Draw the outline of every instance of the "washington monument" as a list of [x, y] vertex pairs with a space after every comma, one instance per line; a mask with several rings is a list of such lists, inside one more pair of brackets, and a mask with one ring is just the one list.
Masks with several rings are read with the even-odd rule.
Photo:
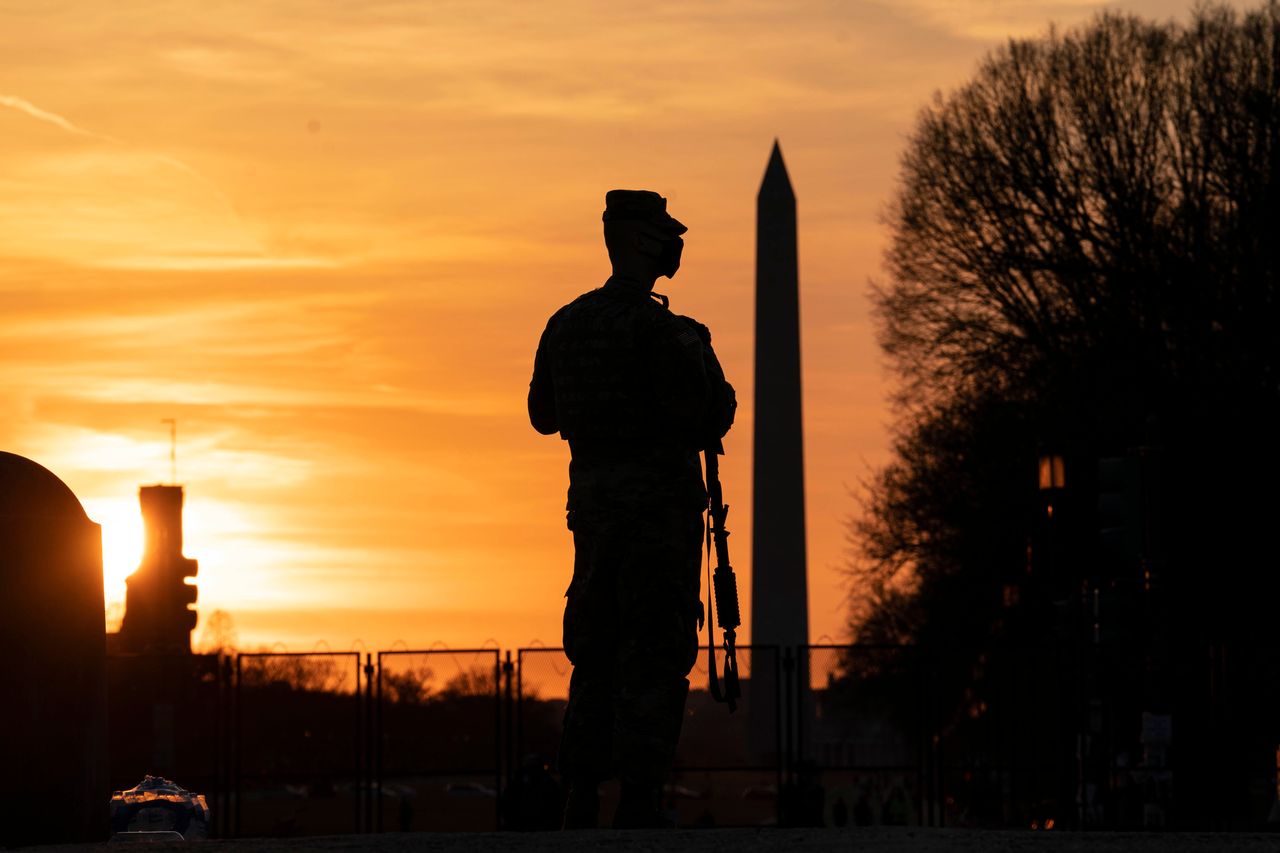
[[804, 477], [798, 287], [796, 200], [779, 145], [775, 142], [757, 198], [755, 340], [753, 526], [751, 633], [752, 645], [800, 646], [808, 643]]

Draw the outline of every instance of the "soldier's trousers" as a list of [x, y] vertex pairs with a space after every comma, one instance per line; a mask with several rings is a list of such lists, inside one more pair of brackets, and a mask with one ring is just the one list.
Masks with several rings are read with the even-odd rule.
[[559, 759], [561, 772], [569, 779], [586, 781], [613, 778], [641, 784], [661, 783], [674, 757], [689, 686], [687, 678], [698, 653], [699, 581], [703, 527], [701, 512], [660, 506], [633, 513], [576, 511], [569, 516], [575, 547], [574, 577], [565, 597], [564, 646], [573, 668]]

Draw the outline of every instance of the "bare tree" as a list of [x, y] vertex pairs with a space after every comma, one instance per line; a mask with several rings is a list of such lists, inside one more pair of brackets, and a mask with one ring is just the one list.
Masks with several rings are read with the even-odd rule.
[[239, 642], [238, 634], [234, 625], [234, 620], [228, 612], [217, 608], [208, 615], [200, 633], [200, 638], [196, 648], [199, 653], [208, 654], [231, 655], [235, 653]]
[[[886, 259], [888, 280], [874, 288], [885, 352], [899, 377], [895, 458], [872, 484], [864, 520], [853, 528], [857, 588], [870, 594], [854, 617], [854, 630], [880, 639], [919, 636], [922, 625], [967, 607], [971, 633], [992, 621], [1001, 581], [1020, 569], [1019, 523], [1028, 481], [1016, 468], [1050, 432], [1097, 452], [1136, 443], [1146, 421], [1161, 418], [1169, 445], [1189, 459], [1185, 496], [1231, 486], [1204, 460], [1205, 444], [1246, 445], [1276, 427], [1280, 385], [1274, 336], [1280, 320], [1280, 181], [1280, 6], [1274, 0], [1243, 16], [1222, 5], [1198, 7], [1187, 26], [1107, 13], [1080, 30], [1010, 43], [988, 56], [970, 82], [923, 109], [902, 161], [900, 187], [886, 217], [893, 237]], [[955, 578], [963, 578], [965, 595], [951, 596]]]
[[903, 161], [902, 186], [888, 218], [894, 238], [887, 258], [891, 281], [875, 293], [885, 325], [883, 345], [905, 381], [903, 399], [911, 406], [956, 393], [974, 382], [1008, 388], [1033, 384], [1038, 371], [1056, 363], [1075, 366], [1082, 351], [1144, 359], [1144, 375], [1182, 379], [1235, 369], [1275, 391], [1274, 370], [1256, 365], [1256, 333], [1269, 331], [1276, 316], [1274, 227], [1279, 206], [1274, 174], [1280, 152], [1280, 12], [1274, 2], [1240, 19], [1228, 8], [1202, 8], [1188, 28], [1108, 14], [1081, 31], [1014, 43], [988, 57], [972, 82], [924, 109]]

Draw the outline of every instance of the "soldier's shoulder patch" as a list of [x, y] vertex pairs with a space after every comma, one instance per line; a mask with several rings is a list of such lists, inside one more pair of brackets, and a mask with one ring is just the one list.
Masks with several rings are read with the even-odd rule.
[[699, 342], [698, 335], [691, 329], [686, 329], [677, 336], [677, 340], [682, 345], [688, 347], [696, 346]]

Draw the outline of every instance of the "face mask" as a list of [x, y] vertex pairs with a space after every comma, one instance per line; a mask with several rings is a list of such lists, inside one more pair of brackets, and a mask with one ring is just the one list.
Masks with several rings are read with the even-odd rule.
[[676, 237], [663, 243], [658, 259], [659, 274], [671, 279], [679, 269], [684, 245], [683, 238]]

